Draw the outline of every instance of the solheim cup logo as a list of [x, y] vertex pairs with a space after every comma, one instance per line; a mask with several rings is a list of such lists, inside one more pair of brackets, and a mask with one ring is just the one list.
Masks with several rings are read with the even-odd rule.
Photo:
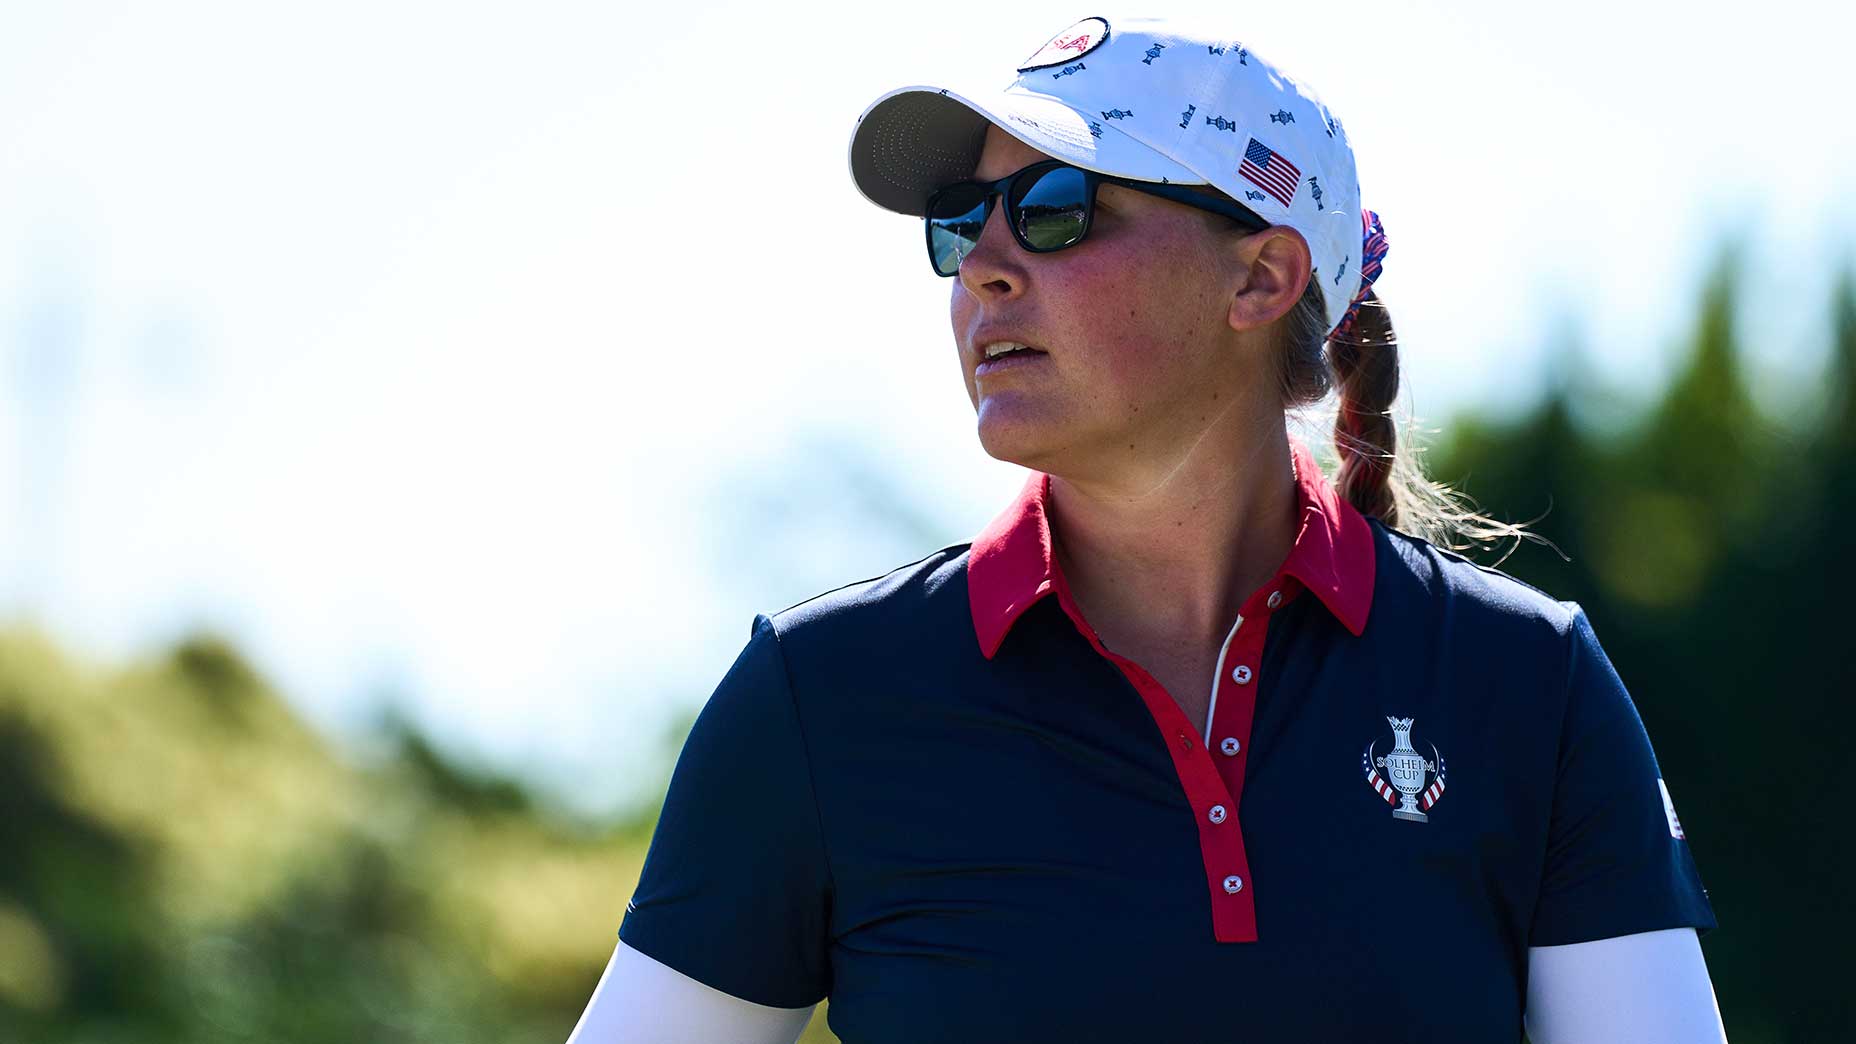
[[[1376, 740], [1369, 744], [1362, 758], [1362, 765], [1368, 784], [1390, 805], [1397, 805], [1392, 811], [1393, 818], [1417, 822], [1428, 822], [1427, 814], [1445, 790], [1445, 762], [1435, 746], [1431, 744], [1434, 760], [1427, 760], [1410, 745], [1414, 718], [1386, 717], [1394, 733], [1395, 746], [1387, 755], [1375, 757], [1373, 750]], [[1434, 774], [1434, 780], [1426, 787], [1427, 772]]]

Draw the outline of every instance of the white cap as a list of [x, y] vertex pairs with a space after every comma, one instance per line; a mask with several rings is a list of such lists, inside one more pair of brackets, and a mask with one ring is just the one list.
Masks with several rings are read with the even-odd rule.
[[1091, 17], [1060, 32], [1031, 54], [1003, 90], [911, 85], [880, 96], [860, 117], [850, 144], [850, 165], [857, 187], [871, 202], [919, 218], [933, 190], [973, 176], [989, 122], [1038, 150], [1085, 169], [1138, 180], [1214, 186], [1271, 224], [1293, 227], [1307, 240], [1327, 304], [1329, 331], [1335, 331], [1377, 277], [1387, 244], [1376, 214], [1362, 209], [1354, 156], [1343, 127], [1314, 92], [1240, 41], [1163, 19]]

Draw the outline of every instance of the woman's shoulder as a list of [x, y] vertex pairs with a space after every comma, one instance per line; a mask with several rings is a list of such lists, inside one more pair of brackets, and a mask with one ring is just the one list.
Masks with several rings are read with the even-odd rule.
[[1373, 612], [1375, 617], [1430, 620], [1442, 616], [1459, 623], [1543, 630], [1562, 639], [1574, 629], [1576, 619], [1583, 611], [1576, 601], [1563, 600], [1526, 581], [1415, 536], [1389, 528], [1376, 518], [1369, 520], [1376, 546], [1376, 571]]
[[849, 642], [860, 648], [875, 649], [902, 642], [917, 647], [963, 633], [970, 642], [972, 634], [965, 576], [968, 542], [945, 546], [913, 562], [816, 594], [767, 617], [778, 639], [788, 651], [827, 648], [842, 650]]

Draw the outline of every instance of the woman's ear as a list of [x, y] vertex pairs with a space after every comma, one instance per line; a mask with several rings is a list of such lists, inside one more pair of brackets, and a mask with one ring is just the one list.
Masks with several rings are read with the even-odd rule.
[[1305, 240], [1299, 232], [1289, 226], [1274, 226], [1246, 236], [1234, 244], [1242, 274], [1241, 281], [1232, 298], [1228, 320], [1233, 329], [1243, 331], [1268, 326], [1295, 306], [1306, 288], [1311, 272], [1311, 255]]

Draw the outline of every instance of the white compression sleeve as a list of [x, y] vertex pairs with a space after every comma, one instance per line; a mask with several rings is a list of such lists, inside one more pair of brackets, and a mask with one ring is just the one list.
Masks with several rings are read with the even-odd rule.
[[[1681, 928], [1559, 946], [1530, 948], [1526, 1027], [1533, 1044], [1581, 1044], [1625, 1039], [1646, 1044], [1721, 1044], [1726, 1038], [1695, 930]], [[792, 1044], [809, 1020], [813, 1008], [788, 1009], [759, 1005], [718, 991], [619, 943], [568, 1044], [676, 1044], [696, 1040], [726, 1040], [754, 1044]]]
[[726, 1041], [744, 1044], [793, 1044], [811, 1017], [813, 1007], [793, 1009], [764, 1006], [718, 991], [620, 942], [567, 1044], [687, 1044], [694, 1041]]
[[1531, 1044], [1580, 1044], [1621, 1041], [1637, 1044], [1725, 1044], [1724, 1028], [1695, 929], [1684, 927], [1564, 945], [1530, 948], [1525, 1021]]

